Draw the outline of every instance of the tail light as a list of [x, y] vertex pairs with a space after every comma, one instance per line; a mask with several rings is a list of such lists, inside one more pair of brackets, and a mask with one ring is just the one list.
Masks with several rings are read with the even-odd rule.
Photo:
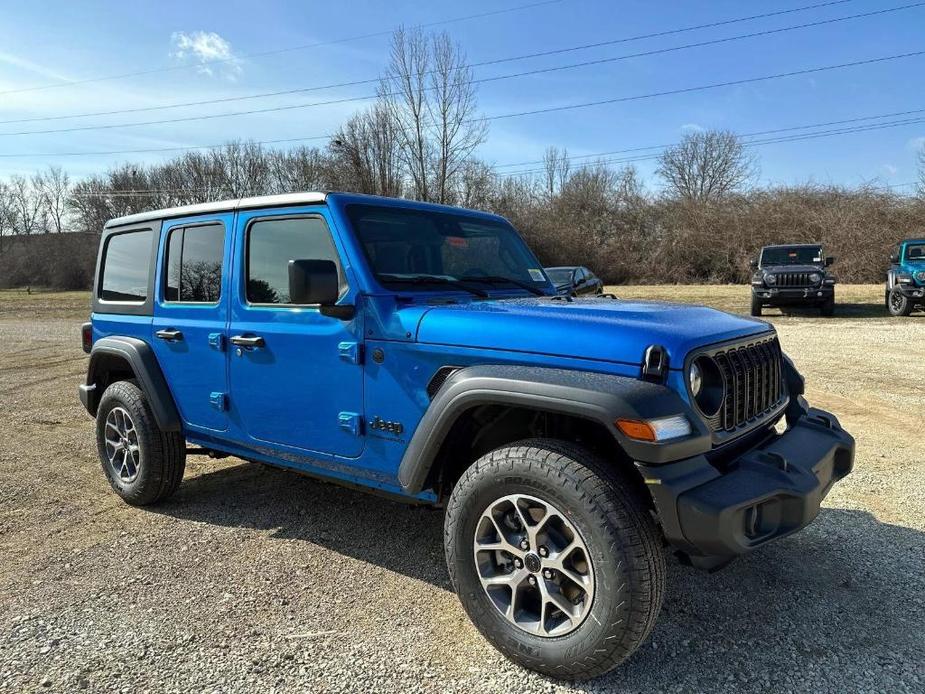
[[92, 338], [92, 322], [87, 322], [81, 325], [81, 338], [83, 351], [86, 353], [90, 353], [92, 346], [93, 339]]

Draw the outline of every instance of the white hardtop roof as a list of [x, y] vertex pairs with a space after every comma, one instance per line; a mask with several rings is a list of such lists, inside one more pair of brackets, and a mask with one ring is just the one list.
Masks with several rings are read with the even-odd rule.
[[104, 226], [108, 228], [137, 223], [146, 221], [238, 210], [265, 207], [325, 203], [327, 193], [321, 192], [301, 192], [297, 193], [260, 196], [205, 203], [148, 211], [112, 219]]

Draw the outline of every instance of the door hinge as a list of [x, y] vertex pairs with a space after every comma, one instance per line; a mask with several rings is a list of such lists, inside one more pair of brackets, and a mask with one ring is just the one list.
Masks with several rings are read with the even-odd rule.
[[362, 364], [362, 352], [360, 344], [356, 342], [345, 341], [338, 344], [338, 350], [340, 358], [345, 361], [352, 364]]
[[211, 392], [209, 396], [210, 404], [219, 411], [225, 411], [227, 407], [227, 395], [223, 392]]
[[214, 332], [208, 334], [208, 342], [209, 346], [219, 351], [225, 351], [225, 342], [224, 335], [218, 332]]
[[358, 413], [346, 412], [340, 412], [338, 415], [338, 421], [340, 428], [350, 433], [355, 436], [359, 436], [362, 431], [362, 418]]

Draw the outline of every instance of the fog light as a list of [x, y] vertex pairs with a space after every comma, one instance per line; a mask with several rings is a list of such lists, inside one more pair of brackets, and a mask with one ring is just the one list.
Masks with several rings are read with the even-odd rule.
[[667, 417], [645, 420], [619, 419], [615, 423], [619, 430], [628, 437], [637, 440], [652, 442], [660, 442], [690, 435], [692, 431], [690, 423], [684, 415], [675, 415]]

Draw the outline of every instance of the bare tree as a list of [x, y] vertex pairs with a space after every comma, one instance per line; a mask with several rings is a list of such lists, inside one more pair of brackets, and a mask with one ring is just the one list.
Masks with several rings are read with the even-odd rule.
[[550, 146], [544, 151], [543, 162], [544, 171], [543, 173], [546, 190], [549, 196], [556, 194], [564, 183], [569, 178], [570, 170], [570, 158], [566, 149], [560, 149], [554, 146]]
[[667, 149], [660, 155], [656, 173], [664, 179], [669, 193], [684, 200], [701, 203], [711, 202], [743, 188], [757, 173], [757, 162], [734, 133], [727, 131], [707, 131], [687, 134], [680, 143]]
[[12, 191], [6, 183], [0, 181], [0, 254], [1, 256], [6, 245], [4, 241], [5, 237], [12, 236], [15, 232], [15, 218]]
[[379, 102], [371, 108], [352, 117], [332, 138], [329, 148], [337, 166], [338, 186], [357, 192], [389, 196], [400, 196], [402, 192], [402, 171], [397, 126], [395, 119], [386, 104]]
[[453, 188], [463, 165], [487, 135], [486, 122], [477, 117], [477, 99], [471, 70], [460, 47], [445, 33], [429, 36], [422, 31], [398, 29], [393, 36], [390, 63], [380, 81], [379, 96], [395, 125], [401, 161], [410, 180], [413, 195], [418, 199], [448, 203], [454, 193]]
[[923, 143], [918, 155], [919, 172], [918, 193], [920, 197], [925, 198], [925, 143]]
[[70, 190], [70, 176], [60, 167], [51, 166], [43, 173], [36, 174], [33, 181], [36, 192], [39, 195], [47, 223], [45, 231], [59, 233], [63, 232], [65, 228], [68, 209], [67, 203]]
[[285, 193], [308, 190], [323, 190], [333, 188], [330, 170], [332, 166], [328, 156], [315, 147], [300, 146], [290, 150], [274, 150], [269, 153], [269, 165], [272, 190], [277, 193]]
[[13, 211], [14, 229], [15, 234], [28, 235], [44, 231], [45, 223], [44, 212], [41, 197], [37, 190], [33, 180], [18, 175], [11, 177], [9, 187]]

